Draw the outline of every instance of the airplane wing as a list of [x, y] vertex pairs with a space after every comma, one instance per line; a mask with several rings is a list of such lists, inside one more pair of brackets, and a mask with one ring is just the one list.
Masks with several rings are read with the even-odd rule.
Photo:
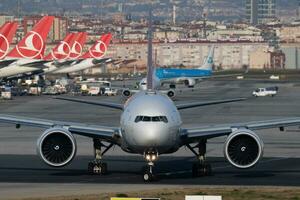
[[180, 110], [191, 108], [198, 107], [206, 106], [210, 105], [214, 105], [228, 103], [242, 101], [246, 100], [248, 98], [234, 98], [236, 99], [232, 99], [218, 100], [214, 101], [198, 102], [190, 103], [180, 104], [176, 105], [177, 109]]
[[93, 59], [92, 63], [93, 61], [93, 64], [97, 65], [98, 64], [111, 62], [113, 60], [110, 58], [105, 58], [101, 59]]
[[74, 102], [87, 104], [100, 106], [107, 107], [115, 109], [122, 110], [124, 109], [124, 106], [121, 104], [114, 103], [108, 102], [95, 101], [85, 100], [71, 98], [61, 97], [55, 97], [54, 99], [69, 101]]
[[6, 67], [12, 63], [17, 61], [17, 59], [13, 59], [9, 60], [1, 60], [0, 63], [0, 68]]
[[[77, 60], [71, 59], [63, 61], [62, 62], [54, 61], [54, 65], [57, 67], [68, 66], [75, 62], [77, 62]], [[81, 60], [83, 59], [78, 59]]]
[[286, 127], [292, 126], [296, 126], [300, 125], [300, 117], [296, 117], [294, 118], [287, 118], [270, 120], [241, 123], [218, 125], [217, 125], [198, 127], [194, 128], [182, 129], [182, 138], [184, 139], [185, 143], [191, 143], [196, 141], [200, 139], [208, 139], [217, 137], [224, 136], [231, 134], [234, 130], [242, 128], [252, 130], [258, 130], [276, 128], [280, 128], [281, 131], [283, 131], [285, 126]]
[[113, 141], [115, 137], [120, 137], [119, 130], [119, 128], [115, 127], [98, 126], [85, 124], [83, 123], [78, 123], [66, 122], [60, 121], [46, 120], [35, 118], [22, 117], [16, 116], [4, 115], [0, 115], [0, 123], [5, 123], [16, 124], [17, 129], [18, 128], [22, 125], [27, 126], [43, 128], [62, 127], [66, 129], [72, 133], [73, 134], [75, 134], [88, 137], [105, 139], [111, 141]]
[[47, 67], [43, 65], [49, 62], [50, 62], [52, 61], [40, 60], [38, 61], [34, 61], [36, 62], [27, 63], [19, 66], [22, 66], [31, 67], [44, 69], [42, 68], [47, 68]]

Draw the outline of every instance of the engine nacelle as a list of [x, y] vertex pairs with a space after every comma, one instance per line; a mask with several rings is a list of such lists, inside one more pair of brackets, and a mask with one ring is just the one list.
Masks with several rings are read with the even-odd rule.
[[132, 94], [130, 90], [126, 89], [122, 91], [122, 96], [127, 98], [131, 96]]
[[49, 165], [53, 167], [61, 167], [66, 165], [70, 163], [75, 156], [77, 148], [76, 141], [73, 135], [67, 130], [63, 128], [50, 128], [44, 132], [38, 140], [37, 143], [37, 152], [44, 162]]
[[173, 98], [175, 97], [175, 91], [174, 90], [170, 90], [167, 92], [167, 96], [172, 99]]
[[190, 79], [186, 79], [184, 82], [185, 85], [190, 88], [194, 87], [196, 83], [195, 79], [188, 78]]
[[253, 131], [246, 129], [238, 129], [230, 134], [225, 142], [224, 151], [225, 156], [229, 163], [238, 168], [243, 169], [250, 168], [257, 164], [263, 154], [263, 142]]

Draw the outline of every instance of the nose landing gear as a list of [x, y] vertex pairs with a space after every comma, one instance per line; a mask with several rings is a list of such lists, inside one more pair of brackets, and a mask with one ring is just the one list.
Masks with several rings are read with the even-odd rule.
[[150, 182], [155, 180], [156, 178], [156, 177], [153, 172], [154, 162], [158, 157], [158, 153], [156, 152], [146, 152], [148, 153], [144, 153], [144, 157], [148, 163], [144, 170], [143, 179], [146, 182]]
[[[94, 154], [95, 158], [93, 161], [89, 162], [88, 167], [88, 172], [91, 174], [95, 174], [102, 175], [107, 174], [107, 163], [104, 163], [102, 160], [103, 155], [112, 147], [113, 147], [114, 143], [113, 145], [112, 143], [107, 146], [102, 143], [101, 140], [97, 139], [93, 139], [94, 147]], [[105, 147], [105, 149], [102, 153], [102, 147]]]
[[[191, 147], [188, 143], [188, 145], [185, 145], [196, 155], [198, 162], [194, 163], [192, 167], [192, 173], [193, 177], [209, 176], [212, 175], [212, 169], [211, 165], [206, 161], [205, 153], [206, 155], [206, 145], [207, 141], [205, 140], [201, 140], [195, 147]], [[193, 149], [198, 148], [198, 153]]]

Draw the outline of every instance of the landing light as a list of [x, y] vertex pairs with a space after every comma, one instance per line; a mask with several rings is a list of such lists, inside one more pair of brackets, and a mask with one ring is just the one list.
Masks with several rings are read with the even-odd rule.
[[151, 158], [151, 156], [150, 155], [146, 155], [146, 160], [150, 160]]
[[150, 153], [145, 155], [145, 159], [148, 161], [155, 161], [157, 158], [158, 157], [157, 154], [154, 153]]

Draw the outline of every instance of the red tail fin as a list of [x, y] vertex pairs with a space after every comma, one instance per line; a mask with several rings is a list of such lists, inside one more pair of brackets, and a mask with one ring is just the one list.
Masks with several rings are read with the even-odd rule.
[[7, 54], [9, 50], [10, 43], [11, 43], [16, 32], [18, 24], [15, 22], [7, 22], [9, 23], [5, 23], [0, 29], [0, 59], [4, 59]]
[[69, 57], [73, 59], [76, 59], [80, 57], [82, 53], [84, 45], [86, 41], [87, 37], [87, 33], [83, 32], [81, 33], [79, 33], [71, 49], [71, 52]]
[[112, 34], [111, 33], [107, 33], [109, 34], [102, 35], [98, 41], [90, 48], [88, 52], [87, 52], [81, 57], [84, 58], [91, 58], [100, 59], [105, 56], [106, 53], [109, 45], [112, 38]]
[[51, 27], [53, 22], [54, 18], [53, 16], [45, 16], [35, 25], [31, 31], [26, 34], [26, 35], [17, 45], [8, 55], [9, 57], [20, 58], [41, 59], [43, 58], [43, 55], [45, 47], [46, 40]]
[[77, 34], [75, 33], [70, 33], [65, 37], [63, 41], [62, 41], [56, 46], [52, 49], [51, 53], [50, 53], [43, 59], [48, 60], [61, 60], [68, 59], [70, 55], [71, 51], [71, 47], [72, 47], [75, 41]]

